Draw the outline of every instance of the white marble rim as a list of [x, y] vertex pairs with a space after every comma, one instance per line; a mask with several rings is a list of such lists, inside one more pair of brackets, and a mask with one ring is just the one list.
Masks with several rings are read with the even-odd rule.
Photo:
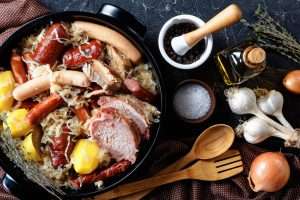
[[160, 31], [158, 39], [158, 44], [161, 55], [162, 55], [166, 62], [175, 67], [181, 69], [193, 69], [202, 65], [209, 57], [212, 51], [213, 45], [213, 38], [211, 34], [205, 37], [205, 49], [200, 58], [196, 62], [189, 64], [183, 64], [176, 62], [168, 56], [165, 50], [164, 45], [164, 38], [167, 31], [172, 25], [185, 22], [189, 22], [193, 23], [197, 26], [200, 27], [204, 25], [205, 23], [203, 20], [195, 16], [191, 15], [178, 15], [168, 20], [163, 26]]

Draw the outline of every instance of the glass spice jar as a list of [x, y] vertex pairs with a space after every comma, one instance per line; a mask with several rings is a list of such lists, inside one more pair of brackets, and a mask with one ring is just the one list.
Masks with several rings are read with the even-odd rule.
[[260, 74], [266, 67], [266, 53], [264, 49], [260, 47], [256, 44], [252, 42], [246, 42], [246, 43], [230, 48], [224, 50], [216, 54], [215, 59], [217, 65], [220, 73], [226, 85], [232, 86], [241, 84], [250, 79]]

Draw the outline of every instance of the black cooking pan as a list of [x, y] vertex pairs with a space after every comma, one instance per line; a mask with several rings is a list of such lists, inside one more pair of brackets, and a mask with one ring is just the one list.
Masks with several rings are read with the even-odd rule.
[[[158, 84], [159, 95], [157, 99], [156, 105], [161, 112], [161, 119], [164, 119], [165, 107], [165, 95], [163, 83], [159, 68], [152, 54], [143, 41], [143, 37], [147, 29], [130, 14], [126, 11], [116, 6], [109, 4], [103, 4], [97, 14], [76, 11], [55, 13], [43, 16], [35, 19], [25, 24], [11, 36], [8, 39], [0, 48], [0, 66], [9, 69], [9, 61], [11, 50], [17, 46], [20, 43], [21, 39], [31, 34], [52, 22], [62, 21], [67, 22], [78, 20], [82, 20], [104, 25], [116, 30], [121, 33], [126, 37], [142, 52], [144, 60], [153, 66], [153, 72]], [[128, 170], [124, 174], [104, 183], [104, 186], [100, 189], [91, 186], [77, 190], [65, 190], [66, 194], [62, 195], [55, 192], [60, 198], [65, 199], [77, 198], [87, 196], [92, 196], [110, 189], [122, 182], [140, 166], [149, 154], [154, 145], [155, 142], [161, 128], [162, 122], [154, 125], [151, 131], [151, 137], [149, 141], [143, 143], [141, 146], [136, 163]], [[3, 180], [4, 186], [20, 198], [27, 199], [26, 195], [29, 190], [29, 195], [33, 198], [31, 191], [46, 191], [39, 185], [28, 179], [21, 169], [8, 159], [8, 158], [1, 149], [0, 152], [0, 164], [6, 172], [7, 174]], [[37, 197], [35, 193], [34, 197]]]

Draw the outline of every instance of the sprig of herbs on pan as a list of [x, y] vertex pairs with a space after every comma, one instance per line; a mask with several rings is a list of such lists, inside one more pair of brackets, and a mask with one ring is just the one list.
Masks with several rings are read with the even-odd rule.
[[2, 125], [3, 121], [5, 123], [7, 117], [7, 113], [5, 112], [1, 112], [0, 115], [0, 148], [3, 153], [14, 163], [21, 169], [27, 177], [28, 178], [36, 183], [42, 187], [46, 190], [51, 194], [59, 199], [61, 198], [57, 196], [57, 193], [61, 195], [65, 195], [65, 192], [50, 179], [43, 175], [38, 168], [36, 164], [25, 160], [18, 149], [18, 146], [20, 146], [20, 141], [13, 139], [10, 132], [9, 128], [7, 128], [7, 125]]
[[263, 47], [273, 50], [289, 58], [295, 62], [300, 64], [300, 45], [296, 39], [282, 26], [274, 19], [270, 16], [266, 9], [259, 5], [255, 12], [255, 16], [257, 17], [257, 21], [253, 23], [248, 22], [245, 18], [240, 21], [246, 26], [253, 30], [256, 37], [257, 42]]

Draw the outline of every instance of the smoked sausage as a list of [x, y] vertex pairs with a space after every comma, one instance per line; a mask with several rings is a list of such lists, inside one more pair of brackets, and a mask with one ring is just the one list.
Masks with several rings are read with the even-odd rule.
[[54, 23], [49, 27], [41, 41], [38, 43], [33, 53], [32, 58], [37, 62], [41, 64], [48, 64], [53, 65], [61, 54], [62, 54], [64, 49], [64, 45], [62, 41], [69, 38], [69, 36], [63, 25], [60, 23]]
[[79, 120], [79, 121], [83, 123], [87, 121], [86, 120], [90, 117], [89, 114], [88, 109], [87, 111], [86, 107], [81, 107], [79, 108], [74, 108], [73, 111]]
[[48, 97], [43, 101], [34, 106], [29, 112], [26, 117], [26, 118], [30, 124], [34, 125], [38, 123], [46, 116], [57, 108], [64, 102], [62, 98], [58, 94], [54, 93]]
[[81, 64], [85, 63], [93, 59], [96, 59], [101, 56], [102, 52], [102, 43], [98, 40], [91, 40], [89, 43], [80, 45], [79, 47], [68, 49], [70, 50], [66, 51], [63, 57], [63, 63], [69, 68], [74, 69], [79, 68]]
[[75, 144], [72, 140], [70, 135], [69, 134], [70, 130], [66, 127], [63, 127], [62, 133], [58, 136], [56, 136], [52, 137], [52, 142], [50, 145], [50, 153], [52, 165], [55, 168], [63, 166], [68, 163], [69, 157], [75, 145]]
[[81, 186], [93, 183], [97, 181], [102, 180], [103, 181], [120, 174], [124, 172], [128, 169], [131, 164], [131, 162], [127, 160], [122, 160], [118, 162], [103, 170], [99, 172], [95, 172], [91, 174], [87, 175], [82, 175], [70, 181], [71, 184], [74, 188], [79, 189]]
[[155, 96], [150, 92], [141, 86], [139, 82], [136, 80], [127, 78], [127, 79], [124, 80], [124, 84], [126, 87], [132, 94], [133, 95], [139, 99], [146, 101], [151, 102], [153, 101]]

